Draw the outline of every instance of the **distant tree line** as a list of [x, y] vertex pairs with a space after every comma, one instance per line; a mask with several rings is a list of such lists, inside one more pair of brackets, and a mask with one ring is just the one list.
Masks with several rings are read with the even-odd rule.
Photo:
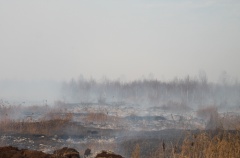
[[205, 74], [199, 76], [199, 78], [191, 78], [188, 76], [182, 79], [175, 78], [174, 80], [168, 81], [163, 81], [151, 79], [146, 79], [124, 82], [117, 80], [110, 80], [106, 79], [100, 82], [93, 79], [88, 79], [81, 78], [77, 80], [73, 79], [71, 81], [63, 83], [62, 88], [62, 93], [63, 97], [66, 102], [80, 102], [103, 103], [120, 102], [144, 105], [158, 106], [162, 106], [169, 103], [179, 103], [187, 105], [193, 107], [204, 105], [232, 106], [240, 106], [240, 85], [238, 82], [232, 83], [227, 83], [225, 79], [223, 83], [209, 83]]

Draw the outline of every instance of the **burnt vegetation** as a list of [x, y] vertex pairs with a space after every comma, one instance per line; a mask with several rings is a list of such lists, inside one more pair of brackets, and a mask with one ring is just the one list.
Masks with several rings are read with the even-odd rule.
[[[202, 76], [198, 78], [193, 78], [187, 77], [183, 79], [176, 79], [168, 82], [164, 82], [157, 80], [141, 80], [129, 82], [111, 81], [106, 79], [101, 82], [90, 80], [80, 79], [64, 83], [62, 88], [63, 100], [56, 101], [54, 106], [45, 105], [41, 106], [35, 105], [26, 107], [19, 105], [11, 105], [2, 100], [0, 103], [0, 131], [1, 137], [0, 146], [6, 146], [10, 145], [37, 150], [43, 146], [54, 146], [57, 148], [52, 148], [53, 154], [25, 150], [12, 147], [2, 147], [0, 153], [2, 157], [12, 157], [14, 153], [21, 157], [31, 154], [38, 154], [44, 157], [78, 157], [82, 156], [91, 158], [92, 157], [114, 157], [119, 158], [123, 157], [140, 158], [159, 158], [172, 157], [176, 158], [189, 157], [194, 157], [198, 158], [207, 157], [237, 157], [240, 153], [239, 149], [240, 139], [239, 135], [240, 125], [239, 115], [227, 112], [227, 110], [236, 112], [240, 110], [240, 84], [237, 82], [232, 82], [212, 83], [208, 82], [206, 76]], [[198, 126], [192, 126], [191, 122], [195, 121], [201, 125], [198, 120], [204, 121], [204, 128], [198, 128]], [[136, 110], [144, 107], [148, 110], [146, 115], [139, 114]], [[183, 115], [194, 112], [196, 118], [189, 118]], [[120, 155], [116, 154], [112, 152], [103, 150], [103, 148], [112, 150]], [[121, 114], [125, 109], [128, 113]], [[74, 148], [62, 147], [67, 145]], [[166, 127], [161, 129], [162, 125]], [[99, 153], [95, 151], [103, 151]]]

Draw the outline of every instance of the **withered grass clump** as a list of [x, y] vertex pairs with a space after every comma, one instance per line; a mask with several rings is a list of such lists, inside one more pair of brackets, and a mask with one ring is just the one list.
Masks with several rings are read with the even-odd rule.
[[26, 121], [21, 121], [8, 119], [2, 120], [0, 122], [0, 131], [4, 133], [10, 133], [29, 134], [35, 134], [50, 135], [60, 131], [64, 128], [64, 126], [68, 125], [72, 118], [72, 114], [68, 113], [60, 116], [53, 115], [51, 119], [47, 119], [43, 118], [37, 121], [32, 122]]
[[106, 114], [102, 113], [88, 113], [86, 118], [85, 118], [87, 122], [106, 122], [108, 120], [108, 116]]
[[140, 156], [140, 148], [139, 144], [136, 144], [135, 148], [131, 155], [131, 158], [139, 158]]
[[[50, 135], [58, 133], [63, 130], [65, 126], [69, 125], [72, 120], [73, 116], [73, 115], [74, 114], [70, 113], [63, 112], [63, 110], [55, 107], [41, 106], [31, 106], [27, 107], [17, 106], [9, 106], [1, 105], [0, 108], [0, 133], [26, 134], [35, 134]], [[36, 114], [35, 116], [34, 118], [34, 114]]]
[[211, 132], [202, 132], [198, 134], [194, 135], [190, 135], [186, 137], [182, 145], [182, 150], [180, 154], [174, 155], [181, 158], [189, 157], [196, 158], [209, 158], [207, 157], [216, 158], [235, 158], [240, 156], [240, 136], [239, 131], [219, 131], [217, 134], [212, 136]]
[[240, 158], [240, 132], [236, 130], [229, 131], [219, 130], [209, 130], [207, 131], [200, 131], [191, 133], [187, 133], [183, 140], [177, 143], [172, 142], [168, 142], [164, 143], [159, 142], [159, 146], [157, 148], [152, 146], [155, 149], [151, 151], [146, 150], [146, 147], [142, 144], [136, 144], [134, 149], [132, 147], [131, 158], [146, 158], [144, 157], [151, 158]]

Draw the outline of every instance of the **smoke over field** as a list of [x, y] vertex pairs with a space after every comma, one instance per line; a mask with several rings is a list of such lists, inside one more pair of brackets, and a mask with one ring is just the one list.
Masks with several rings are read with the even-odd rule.
[[[181, 149], [182, 144], [187, 147], [186, 141], [190, 141], [193, 139], [188, 134], [201, 134], [202, 130], [208, 132], [204, 134], [209, 140], [217, 134], [211, 134], [211, 131], [221, 130], [230, 130], [235, 137], [235, 131], [240, 129], [239, 123], [240, 105], [240, 85], [237, 83], [210, 83], [204, 78], [197, 79], [187, 77], [183, 79], [177, 79], [166, 82], [151, 79], [128, 82], [115, 81], [106, 79], [100, 82], [93, 80], [81, 79], [63, 83], [59, 89], [59, 99], [55, 100], [54, 105], [47, 102], [32, 105], [16, 104], [12, 104], [6, 100], [2, 99], [0, 103], [0, 145], [3, 146], [9, 145], [43, 151], [49, 153], [65, 146], [72, 147], [78, 150], [82, 156], [85, 149], [90, 148], [93, 156], [102, 150], [110, 150], [119, 153], [126, 157], [160, 157], [182, 154], [188, 149]], [[195, 139], [203, 139], [199, 137]]]
[[[170, 158], [239, 157], [240, 153], [240, 115], [240, 61], [240, 20], [240, 0], [142, 0], [10, 0], [0, 0], [0, 158], [31, 158], [33, 153], [39, 153], [40, 157], [57, 158], [75, 157], [98, 158]], [[40, 150], [46, 153], [29, 151], [24, 149]], [[114, 155], [111, 151], [121, 155]], [[17, 157], [10, 153], [17, 153]], [[10, 145], [14, 147], [5, 147]]]

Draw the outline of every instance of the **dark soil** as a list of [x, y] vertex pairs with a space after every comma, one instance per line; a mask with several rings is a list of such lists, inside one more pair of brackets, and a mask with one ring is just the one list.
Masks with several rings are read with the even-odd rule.
[[101, 153], [97, 154], [95, 158], [125, 158], [120, 155], [114, 154], [115, 153], [110, 153], [106, 151], [102, 151]]
[[0, 147], [0, 158], [54, 158], [54, 155], [44, 153], [40, 151], [38, 151], [22, 149], [21, 150], [15, 147], [9, 146], [5, 147]]
[[[53, 154], [48, 154], [44, 153], [41, 151], [32, 150], [24, 149], [18, 149], [17, 147], [7, 146], [5, 147], [0, 147], [0, 158], [80, 158], [79, 152], [76, 150], [72, 148], [65, 147], [61, 149], [54, 151]], [[100, 152], [102, 153], [96, 154], [98, 155], [94, 158], [125, 158], [120, 155], [115, 154], [104, 151]]]

